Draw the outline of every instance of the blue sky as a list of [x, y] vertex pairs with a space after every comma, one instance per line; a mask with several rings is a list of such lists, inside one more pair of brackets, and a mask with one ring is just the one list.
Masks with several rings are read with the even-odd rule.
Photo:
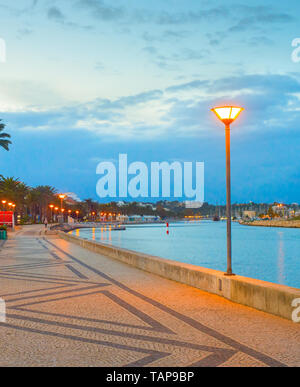
[[119, 153], [128, 153], [129, 161], [205, 161], [205, 199], [210, 202], [225, 202], [225, 178], [224, 129], [211, 114], [210, 107], [220, 103], [237, 103], [247, 108], [238, 122], [232, 126], [232, 159], [233, 201], [300, 202], [300, 63], [294, 63], [291, 59], [293, 39], [300, 37], [300, 4], [298, 0], [288, 0], [283, 3], [271, 1], [249, 1], [154, 0], [150, 2], [143, 0], [58, 0], [18, 0], [17, 5], [9, 1], [0, 0], [0, 38], [5, 40], [7, 48], [7, 63], [0, 63], [0, 116], [6, 123], [13, 140], [10, 153], [0, 152], [1, 174], [18, 177], [32, 185], [51, 184], [61, 191], [76, 192], [81, 198], [96, 197], [96, 167], [99, 160], [117, 160]]

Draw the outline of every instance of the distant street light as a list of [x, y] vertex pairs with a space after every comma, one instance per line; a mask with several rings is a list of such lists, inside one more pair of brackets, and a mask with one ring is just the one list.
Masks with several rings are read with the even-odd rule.
[[6, 200], [2, 200], [2, 204], [3, 216], [3, 222], [2, 222], [4, 225], [5, 221], [5, 204], [8, 202]]
[[55, 212], [55, 222], [57, 222], [57, 213], [59, 209], [60, 208], [56, 207], [54, 208]]
[[61, 201], [61, 211], [63, 207], [63, 201], [66, 197], [66, 195], [62, 194], [60, 194], [59, 197]]
[[225, 106], [221, 107], [218, 107], [211, 109], [216, 115], [225, 125], [226, 151], [226, 175], [227, 197], [226, 209], [227, 211], [227, 271], [226, 275], [230, 276], [234, 275], [232, 271], [232, 250], [231, 227], [231, 172], [230, 149], [230, 126], [237, 118], [244, 109], [240, 107], [230, 106]]
[[51, 210], [51, 222], [53, 222], [53, 211], [54, 205], [52, 204], [50, 205], [49, 206]]

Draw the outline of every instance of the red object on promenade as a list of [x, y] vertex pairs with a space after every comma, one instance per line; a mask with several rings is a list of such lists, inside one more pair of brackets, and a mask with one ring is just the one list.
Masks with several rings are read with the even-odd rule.
[[0, 225], [6, 225], [12, 227], [14, 227], [14, 213], [11, 211], [0, 211]]

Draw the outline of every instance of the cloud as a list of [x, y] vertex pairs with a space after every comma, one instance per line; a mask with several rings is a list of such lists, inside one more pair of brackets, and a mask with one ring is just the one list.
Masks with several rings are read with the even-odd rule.
[[257, 131], [274, 131], [283, 129], [292, 131], [299, 127], [300, 111], [300, 82], [296, 78], [286, 75], [268, 75], [248, 75], [231, 78], [222, 78], [215, 81], [201, 80], [196, 80], [186, 83], [171, 86], [163, 90], [152, 90], [139, 94], [126, 96], [116, 99], [97, 99], [91, 102], [57, 108], [41, 109], [28, 108], [20, 112], [16, 111], [7, 112], [1, 115], [15, 130], [52, 132], [59, 131], [87, 131], [99, 137], [104, 141], [145, 141], [149, 139], [158, 139], [196, 137], [206, 135], [215, 125], [210, 109], [213, 105], [226, 103], [241, 104], [247, 109], [241, 118], [241, 124], [245, 132], [249, 133]]
[[88, 31], [93, 29], [94, 28], [90, 25], [81, 25], [67, 20], [67, 16], [57, 7], [55, 6], [51, 6], [47, 11], [47, 18], [50, 20], [60, 24], [65, 27], [72, 28], [76, 28]]
[[76, 0], [75, 2], [75, 6], [76, 8], [85, 9], [85, 8], [91, 11], [94, 18], [106, 21], [118, 20], [124, 17], [125, 15], [125, 11], [123, 7], [117, 7], [105, 4], [104, 1], [100, 0]]
[[0, 111], [21, 111], [34, 110], [38, 111], [43, 110], [42, 106], [58, 106], [66, 103], [66, 100], [55, 90], [46, 84], [41, 82], [29, 80], [22, 80], [0, 79]]
[[250, 29], [257, 28], [264, 28], [269, 25], [282, 24], [290, 23], [294, 21], [294, 17], [287, 13], [278, 12], [270, 7], [264, 6], [249, 6], [241, 5], [236, 8], [238, 12], [241, 16], [240, 20], [228, 29], [228, 32], [242, 32]]
[[22, 28], [19, 28], [18, 31], [17, 35], [18, 39], [21, 39], [32, 34], [33, 33], [33, 29], [26, 27]]
[[95, 68], [96, 70], [101, 71], [105, 69], [105, 66], [103, 62], [98, 61], [97, 63], [96, 61]]
[[211, 91], [234, 91], [248, 89], [259, 91], [263, 93], [275, 92], [288, 93], [296, 93], [300, 91], [300, 83], [293, 77], [286, 75], [273, 75], [275, 74], [264, 75], [254, 74], [256, 75], [235, 76], [237, 77], [224, 78], [217, 80], [211, 85]]
[[0, 4], [0, 8], [15, 16], [21, 16], [25, 14], [31, 13], [36, 7], [38, 3], [38, 0], [33, 0], [26, 6], [21, 8], [9, 5], [10, 6], [6, 5]]
[[63, 22], [65, 21], [65, 17], [63, 13], [62, 13], [60, 9], [54, 6], [50, 8], [49, 8], [47, 12], [47, 17], [51, 20], [53, 20], [57, 22]]
[[163, 69], [174, 70], [179, 69], [178, 65], [180, 62], [193, 61], [197, 61], [201, 60], [206, 59], [210, 52], [205, 49], [196, 50], [186, 47], [172, 53], [162, 53], [162, 50], [159, 51], [158, 49], [152, 46], [145, 46], [142, 50], [146, 52], [150, 55], [150, 60], [157, 66]]
[[176, 92], [186, 90], [196, 89], [205, 88], [210, 84], [210, 82], [206, 80], [197, 80], [173, 86], [167, 88], [166, 90], [170, 92]]
[[[164, 26], [172, 26], [198, 24], [200, 22], [215, 22], [219, 20], [238, 20], [236, 24], [229, 29], [232, 31], [239, 31], [248, 29], [257, 24], [273, 24], [288, 23], [294, 21], [294, 17], [286, 12], [280, 12], [273, 8], [265, 6], [255, 6], [236, 4], [231, 6], [225, 5], [210, 7], [190, 7], [190, 10], [180, 12], [170, 9], [155, 10], [152, 8], [137, 8], [121, 6], [112, 6], [109, 2], [101, 0], [75, 0], [75, 8], [86, 9], [90, 11], [95, 18], [105, 21], [121, 21], [125, 23], [150, 24], [148, 23]], [[163, 31], [162, 38], [183, 38], [184, 32], [171, 31]], [[145, 39], [157, 39], [156, 35], [152, 36], [147, 32], [144, 36]]]
[[177, 41], [185, 38], [189, 35], [187, 31], [167, 30], [166, 30], [162, 32], [163, 33], [155, 34], [149, 33], [148, 31], [144, 32], [142, 36], [143, 40], [144, 40], [149, 43], [158, 42], [166, 42]]

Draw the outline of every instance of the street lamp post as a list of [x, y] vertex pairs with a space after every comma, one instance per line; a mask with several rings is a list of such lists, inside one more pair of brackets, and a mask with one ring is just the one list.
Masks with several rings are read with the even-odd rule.
[[3, 216], [3, 226], [5, 222], [5, 204], [8, 202], [6, 200], [2, 200], [2, 204]]
[[[15, 208], [15, 204], [11, 202], [9, 202], [8, 205], [8, 209], [11, 210]], [[11, 226], [13, 229], [14, 225], [14, 222], [12, 218], [12, 222]], [[13, 218], [14, 216], [14, 210], [12, 211], [13, 213]]]
[[230, 140], [230, 126], [237, 118], [244, 109], [240, 107], [230, 106], [225, 106], [221, 107], [218, 107], [211, 109], [216, 115], [225, 125], [225, 133], [226, 155], [226, 204], [227, 226], [227, 271], [225, 275], [231, 276], [234, 275], [232, 269], [232, 248], [231, 225], [231, 220], [232, 216], [231, 211], [231, 163]]
[[13, 218], [12, 220], [13, 222], [12, 226], [14, 229], [16, 221], [15, 214], [16, 204], [13, 203], [12, 206], [13, 214]]
[[50, 204], [52, 205], [49, 205], [49, 206], [51, 210], [51, 221], [53, 224], [53, 211], [54, 205]]
[[65, 199], [66, 195], [62, 194], [60, 194], [59, 197], [61, 201], [61, 211], [63, 208], [63, 200]]
[[55, 207], [54, 211], [55, 209], [55, 220], [57, 223], [57, 211], [60, 209], [57, 207]]

